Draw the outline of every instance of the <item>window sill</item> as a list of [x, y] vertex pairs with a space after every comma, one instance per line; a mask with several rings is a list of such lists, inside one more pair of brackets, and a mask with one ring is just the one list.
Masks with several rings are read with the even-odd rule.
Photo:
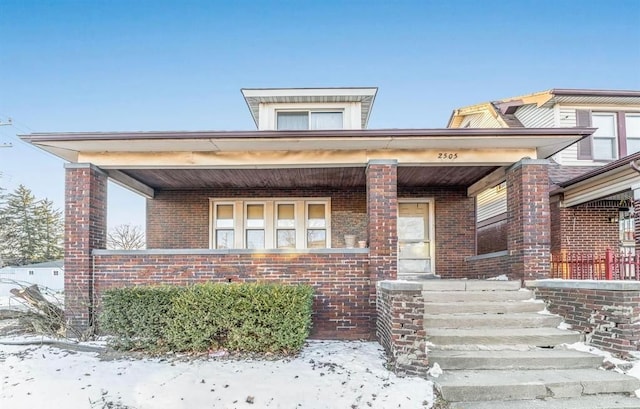
[[115, 250], [95, 249], [91, 252], [94, 256], [107, 255], [201, 255], [251, 254], [369, 254], [369, 248], [323, 248], [321, 249], [159, 249], [137, 250]]

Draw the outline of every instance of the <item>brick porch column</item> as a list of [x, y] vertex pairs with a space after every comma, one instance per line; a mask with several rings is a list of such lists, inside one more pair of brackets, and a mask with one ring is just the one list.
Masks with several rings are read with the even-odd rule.
[[370, 273], [373, 301], [375, 303], [375, 287], [377, 281], [386, 280], [395, 280], [397, 276], [397, 160], [370, 160], [366, 169], [367, 191], [368, 239], [369, 243]]
[[508, 242], [508, 249], [510, 257], [510, 272], [511, 278], [530, 279], [548, 278], [550, 274], [550, 222], [548, 160], [522, 159], [507, 170], [506, 180], [507, 184]]
[[94, 323], [93, 310], [94, 305], [93, 292], [92, 249], [106, 249], [107, 183], [107, 177], [105, 173], [93, 165], [84, 163], [76, 164], [65, 164], [65, 257], [64, 261], [65, 271], [64, 279], [65, 287], [65, 312], [66, 318], [70, 325], [79, 330], [85, 330]]

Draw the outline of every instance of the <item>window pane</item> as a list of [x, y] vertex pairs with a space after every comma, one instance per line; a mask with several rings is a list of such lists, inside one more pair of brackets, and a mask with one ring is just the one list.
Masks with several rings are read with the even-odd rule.
[[246, 206], [246, 216], [247, 220], [246, 221], [247, 227], [252, 228], [260, 228], [264, 227], [264, 205], [260, 204], [250, 204]]
[[234, 222], [233, 219], [233, 205], [229, 204], [223, 205], [216, 205], [216, 227], [220, 227], [225, 228], [233, 227]]
[[295, 248], [296, 244], [296, 237], [295, 230], [291, 229], [283, 230], [285, 229], [281, 229], [277, 231], [277, 248]]
[[282, 228], [295, 228], [295, 208], [294, 204], [277, 204], [277, 227]]
[[325, 204], [308, 204], [308, 214], [307, 227], [316, 228], [321, 228], [326, 227], [325, 218]]
[[234, 248], [234, 230], [216, 230], [216, 249], [229, 249]]
[[265, 237], [264, 230], [247, 230], [246, 232], [247, 246], [245, 246], [249, 249], [265, 249]]
[[304, 111], [305, 112], [277, 112], [277, 130], [309, 130], [309, 116], [308, 112]]
[[343, 112], [311, 112], [311, 124], [310, 129], [343, 129]]
[[627, 154], [632, 154], [638, 152], [640, 152], [640, 138], [627, 138]]
[[626, 132], [627, 138], [640, 138], [640, 114], [626, 114]]
[[611, 113], [592, 113], [592, 125], [594, 128], [598, 128], [593, 135], [596, 137], [601, 136], [616, 137], [616, 129], [615, 114]]
[[617, 156], [615, 150], [615, 140], [610, 138], [593, 138], [594, 155], [594, 159], [606, 159], [604, 160], [615, 159]]
[[307, 231], [307, 248], [326, 248], [326, 231], [322, 229], [323, 230], [317, 229], [311, 229]]

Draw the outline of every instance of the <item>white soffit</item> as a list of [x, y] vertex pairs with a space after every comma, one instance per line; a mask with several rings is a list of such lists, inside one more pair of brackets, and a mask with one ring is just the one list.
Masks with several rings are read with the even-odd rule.
[[632, 185], [640, 184], [640, 174], [629, 166], [625, 166], [583, 181], [566, 188], [563, 193], [564, 197], [563, 204], [564, 207], [570, 207], [589, 202], [590, 201], [599, 199], [631, 189]]

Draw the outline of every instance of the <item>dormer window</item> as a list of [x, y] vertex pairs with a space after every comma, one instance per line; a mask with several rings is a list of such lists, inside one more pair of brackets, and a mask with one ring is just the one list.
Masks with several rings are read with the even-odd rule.
[[277, 130], [327, 130], [344, 129], [343, 112], [327, 111], [277, 111]]

